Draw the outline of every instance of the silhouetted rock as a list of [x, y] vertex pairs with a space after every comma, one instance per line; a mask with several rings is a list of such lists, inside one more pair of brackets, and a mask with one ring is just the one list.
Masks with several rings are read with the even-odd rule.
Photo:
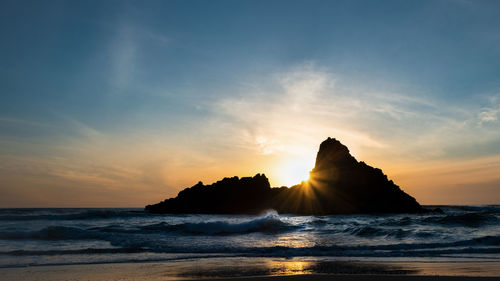
[[335, 139], [329, 138], [320, 145], [314, 169], [311, 171], [310, 180], [292, 187], [285, 193], [277, 195], [275, 201], [277, 211], [288, 213], [313, 214], [340, 214], [363, 213], [412, 213], [425, 211], [415, 199], [404, 192], [388, 178], [380, 169], [374, 168], [362, 162], [358, 162], [349, 152], [348, 148]]
[[271, 189], [268, 179], [264, 174], [258, 174], [253, 177], [244, 177], [240, 179], [239, 177], [226, 178], [210, 185], [204, 185], [200, 182], [192, 187], [181, 191], [176, 198], [171, 198], [157, 204], [145, 206], [147, 211], [154, 213], [189, 213], [212, 214], [242, 214], [257, 213], [269, 207], [266, 199], [270, 197]]
[[146, 206], [146, 210], [153, 213], [190, 213], [241, 214], [258, 213], [269, 209], [273, 209], [280, 213], [286, 213], [312, 215], [368, 213], [417, 213], [425, 211], [415, 199], [404, 192], [388, 178], [380, 169], [374, 168], [362, 162], [358, 162], [349, 152], [348, 148], [335, 139], [329, 138], [320, 145], [314, 168], [311, 172], [310, 180], [291, 187], [271, 188], [265, 175], [258, 174], [253, 177], [246, 177], [239, 179], [238, 177], [226, 178], [211, 185], [204, 185], [200, 182], [196, 185], [179, 192], [178, 196], [153, 205]]

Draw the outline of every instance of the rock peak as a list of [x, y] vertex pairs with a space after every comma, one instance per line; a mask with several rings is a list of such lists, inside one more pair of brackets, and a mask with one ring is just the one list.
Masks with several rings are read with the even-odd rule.
[[318, 155], [320, 155], [320, 153], [324, 153], [328, 151], [331, 152], [338, 152], [349, 153], [349, 149], [338, 140], [337, 139], [328, 137], [327, 139], [320, 144]]
[[319, 150], [317, 154], [315, 166], [312, 172], [317, 172], [322, 170], [331, 168], [333, 165], [338, 166], [353, 165], [357, 163], [356, 159], [351, 155], [348, 148], [335, 138], [329, 138], [324, 141], [320, 144]]

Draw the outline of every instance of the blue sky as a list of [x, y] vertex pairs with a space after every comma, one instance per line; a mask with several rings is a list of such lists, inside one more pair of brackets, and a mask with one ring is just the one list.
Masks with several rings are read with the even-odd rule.
[[499, 203], [500, 177], [496, 175], [500, 165], [500, 4], [496, 1], [451, 1], [1, 1], [0, 6], [0, 93], [2, 100], [0, 104], [0, 206], [140, 206], [171, 195], [201, 179], [207, 183], [228, 176], [266, 172], [274, 186], [289, 185], [312, 168], [319, 143], [328, 136], [336, 137], [348, 146], [356, 157], [382, 169], [408, 192], [424, 203]]

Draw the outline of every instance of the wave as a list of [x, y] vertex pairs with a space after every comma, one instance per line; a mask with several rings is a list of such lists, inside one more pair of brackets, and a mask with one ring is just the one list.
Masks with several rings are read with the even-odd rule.
[[493, 212], [500, 213], [500, 205], [481, 205], [477, 206], [469, 205], [465, 205], [463, 206], [427, 206], [431, 208], [429, 209], [439, 208], [444, 209], [445, 213], [450, 212], [457, 212], [455, 211], [464, 212], [485, 212], [483, 211], [489, 212]]
[[197, 235], [220, 235], [243, 234], [257, 232], [272, 234], [282, 233], [298, 229], [300, 227], [282, 221], [277, 213], [269, 213], [267, 215], [244, 222], [238, 223], [231, 223], [224, 221], [202, 222], [197, 223], [192, 222], [177, 224], [169, 224], [164, 222], [143, 226], [135, 229], [125, 228], [119, 225], [111, 225], [103, 227], [94, 227], [86, 229], [82, 228], [65, 226], [49, 226], [37, 231], [0, 231], [0, 239], [7, 240], [24, 240], [28, 239], [47, 240], [91, 240], [95, 239], [109, 241], [112, 234], [115, 239], [132, 235], [146, 235], [156, 233], [170, 233], [174, 234], [179, 232]]
[[[54, 240], [75, 239], [80, 240], [97, 239], [110, 242], [113, 248], [93, 248], [62, 250], [58, 249], [30, 250], [16, 250], [0, 252], [0, 254], [13, 256], [72, 255], [140, 253], [146, 252], [155, 253], [173, 253], [192, 254], [196, 253], [211, 254], [232, 254], [252, 256], [277, 256], [281, 257], [296, 256], [357, 256], [378, 257], [435, 256], [457, 254], [500, 254], [500, 235], [492, 236], [485, 236], [456, 241], [427, 243], [399, 243], [379, 245], [318, 245], [307, 247], [289, 247], [285, 246], [263, 247], [245, 247], [238, 244], [210, 244], [201, 245], [195, 243], [191, 245], [168, 243], [164, 240], [157, 241], [157, 236], [120, 234], [112, 234], [69, 227], [49, 227], [39, 231], [18, 233], [0, 234], [2, 239], [33, 239]], [[199, 233], [198, 227], [202, 227], [205, 232], [227, 233], [231, 231], [267, 231], [266, 224], [260, 222], [270, 218], [264, 217], [247, 222], [230, 226], [213, 223], [200, 223], [193, 226]]]
[[295, 247], [277, 246], [267, 247], [211, 246], [201, 247], [197, 246], [192, 248], [183, 246], [184, 247], [168, 246], [162, 245], [158, 247], [146, 247], [155, 252], [182, 253], [233, 253], [262, 256], [366, 256], [377, 257], [400, 256], [436, 256], [446, 254], [475, 253], [494, 254], [500, 254], [500, 236], [485, 236], [471, 239], [452, 242], [420, 243], [408, 244], [404, 243], [384, 245], [335, 245], [323, 246], [319, 245], [308, 247]]
[[143, 211], [135, 210], [121, 210], [103, 209], [87, 210], [63, 210], [65, 209], [48, 212], [38, 211], [25, 211], [24, 213], [20, 211], [14, 212], [4, 213], [0, 215], [0, 221], [19, 221], [42, 220], [75, 220], [98, 219], [103, 219], [125, 217], [150, 216], [155, 216]]
[[50, 256], [57, 255], [64, 255], [87, 254], [106, 254], [129, 253], [139, 253], [151, 251], [150, 250], [138, 247], [132, 247], [130, 248], [90, 248], [70, 250], [16, 250], [4, 252], [0, 252], [0, 255], [25, 256], [37, 256], [46, 255]]
[[142, 230], [151, 231], [182, 232], [192, 234], [224, 235], [225, 234], [242, 234], [255, 232], [270, 233], [270, 234], [281, 233], [295, 230], [301, 227], [284, 222], [280, 219], [278, 214], [275, 212], [273, 213], [269, 213], [263, 217], [260, 217], [249, 221], [238, 223], [231, 223], [224, 221], [203, 222], [195, 223], [194, 222], [188, 223], [176, 224], [172, 225], [164, 222], [156, 224], [141, 227]]
[[[178, 253], [231, 254], [233, 253], [251, 255], [274, 256], [289, 256], [293, 255], [302, 256], [397, 256], [435, 256], [445, 254], [476, 253], [481, 253], [496, 254], [500, 253], [500, 236], [487, 236], [472, 239], [453, 242], [433, 243], [398, 244], [382, 245], [355, 245], [345, 246], [335, 245], [323, 246], [319, 245], [308, 247], [292, 247], [282, 246], [260, 247], [224, 246], [219, 245], [205, 246], [196, 245], [190, 246], [184, 246], [156, 244], [152, 241], [146, 242], [141, 240], [140, 245], [128, 245], [121, 248], [100, 249], [66, 250], [54, 252], [50, 252], [47, 254], [68, 254], [81, 253], [86, 254], [101, 253], [135, 253], [144, 252], [167, 253]], [[11, 255], [20, 254], [30, 254], [30, 251], [20, 253], [12, 252]]]
[[380, 236], [393, 238], [400, 239], [408, 237], [423, 237], [427, 238], [428, 237], [434, 236], [437, 234], [420, 230], [393, 228], [386, 228], [370, 226], [361, 226], [359, 227], [350, 227], [345, 229], [344, 232], [357, 236], [370, 238], [373, 237], [380, 237]]
[[[281, 220], [278, 214], [272, 213], [265, 216], [242, 222], [214, 221], [204, 222], [187, 222], [175, 224], [164, 222], [141, 226], [136, 226], [113, 224], [105, 226], [84, 228], [69, 226], [50, 226], [34, 231], [0, 231], [0, 239], [7, 240], [24, 240], [28, 239], [41, 240], [100, 240], [109, 241], [111, 236], [125, 238], [134, 235], [143, 237], [143, 239], [148, 240], [147, 235], [153, 234], [168, 235], [172, 237], [183, 234], [194, 235], [236, 235], [252, 233], [278, 234], [296, 231], [310, 231], [310, 224], [317, 224], [316, 232], [323, 234], [343, 233], [343, 235], [354, 236], [365, 238], [385, 237], [404, 241], [405, 238], [416, 239], [439, 238], [439, 231], [419, 228], [401, 228], [387, 227], [380, 224], [352, 226], [347, 228], [329, 227], [323, 228], [323, 224], [329, 224], [329, 222], [316, 220], [308, 223], [294, 224]], [[462, 215], [450, 217], [427, 217], [423, 219], [429, 222], [441, 224], [445, 221], [450, 224], [460, 222], [463, 226], [463, 220], [469, 221], [475, 217]], [[480, 239], [488, 241], [492, 239], [498, 243], [497, 236], [487, 236]]]
[[500, 235], [492, 236], [488, 235], [470, 239], [448, 242], [421, 243], [405, 243], [384, 245], [366, 246], [359, 246], [362, 247], [366, 247], [367, 249], [378, 250], [393, 250], [397, 249], [404, 250], [427, 249], [438, 248], [446, 248], [469, 247], [493, 247], [500, 246]]
[[326, 225], [330, 223], [327, 219], [316, 218], [315, 220], [314, 218], [314, 220], [309, 223], [316, 226], [321, 226]]
[[490, 211], [484, 211], [480, 212], [476, 212], [457, 214], [451, 214], [443, 216], [435, 216], [427, 217], [421, 221], [425, 223], [429, 223], [441, 225], [461, 226], [466, 227], [476, 227], [483, 226], [489, 224], [493, 224], [498, 223], [499, 218], [497, 217], [498, 213]]
[[24, 240], [28, 239], [51, 240], [84, 240], [99, 239], [103, 236], [101, 233], [97, 232], [74, 227], [58, 226], [50, 226], [42, 229], [38, 231], [6, 231], [0, 232], [0, 239], [7, 240]]
[[406, 217], [392, 219], [388, 219], [384, 221], [383, 221], [378, 225], [385, 226], [408, 226], [413, 224], [415, 220], [407, 216], [404, 216]]

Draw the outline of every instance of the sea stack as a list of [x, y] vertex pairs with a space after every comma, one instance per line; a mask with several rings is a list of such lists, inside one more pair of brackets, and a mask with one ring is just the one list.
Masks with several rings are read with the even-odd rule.
[[362, 162], [358, 162], [349, 152], [348, 148], [334, 138], [329, 138], [321, 143], [316, 159], [315, 166], [311, 172], [310, 180], [288, 189], [288, 193], [292, 193], [294, 200], [298, 200], [299, 207], [288, 203], [285, 195], [278, 196], [278, 210], [285, 213], [320, 214], [395, 213], [416, 213], [425, 211], [415, 199], [404, 192], [378, 168], [374, 168]]
[[363, 162], [358, 162], [349, 152], [348, 148], [334, 138], [329, 138], [320, 144], [315, 166], [311, 172], [310, 180], [291, 187], [271, 188], [265, 175], [258, 174], [253, 177], [238, 178], [238, 177], [227, 178], [210, 185], [204, 185], [200, 182], [196, 185], [179, 192], [178, 196], [153, 205], [146, 206], [146, 210], [153, 213], [183, 213], [248, 214], [258, 213], [273, 209], [280, 213], [311, 215], [355, 214], [398, 213], [418, 213], [426, 211], [415, 199], [403, 191], [379, 169], [371, 167]]

